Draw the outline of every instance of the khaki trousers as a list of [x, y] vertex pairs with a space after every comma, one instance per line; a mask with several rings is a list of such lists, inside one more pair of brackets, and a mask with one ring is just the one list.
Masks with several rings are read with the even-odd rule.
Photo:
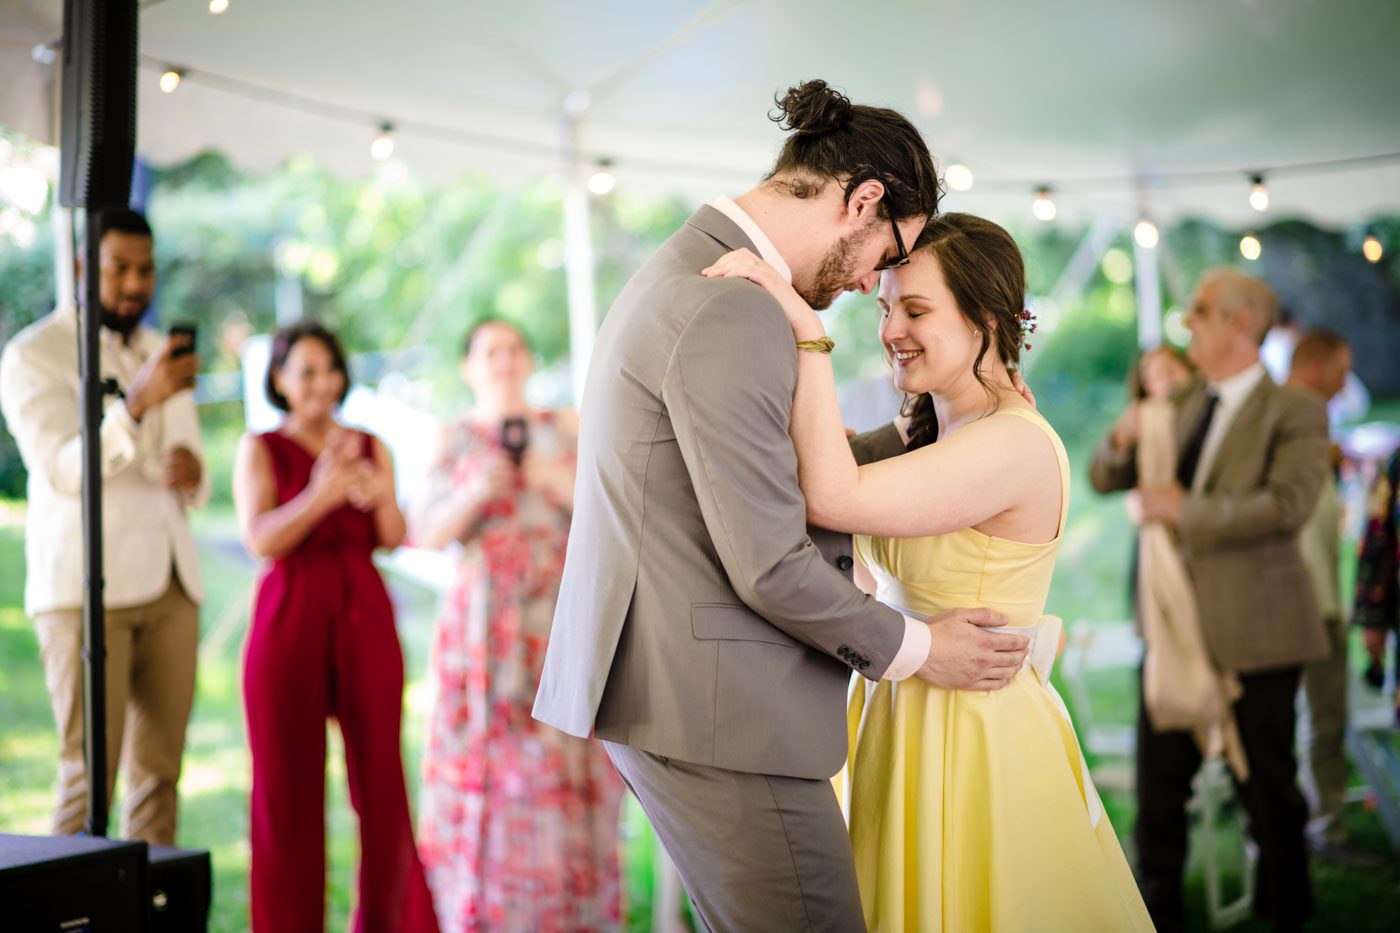
[[[172, 567], [170, 587], [159, 599], [141, 606], [106, 610], [107, 800], [111, 802], [117, 763], [122, 765], [124, 795], [119, 836], [168, 846], [175, 843], [178, 783], [186, 728], [193, 702], [198, 634], [198, 608], [185, 591]], [[60, 742], [58, 797], [53, 824], [54, 834], [80, 833], [86, 823], [88, 790], [83, 721], [83, 626], [81, 610], [42, 613], [35, 619], [40, 651]]]
[[1305, 764], [1300, 770], [1300, 785], [1310, 805], [1309, 837], [1314, 844], [1339, 844], [1345, 841], [1345, 829], [1341, 819], [1349, 770], [1345, 749], [1348, 677], [1347, 658], [1347, 628], [1344, 621], [1329, 617], [1326, 623], [1330, 651], [1327, 657], [1304, 666], [1302, 714], [1299, 731], [1300, 757]]

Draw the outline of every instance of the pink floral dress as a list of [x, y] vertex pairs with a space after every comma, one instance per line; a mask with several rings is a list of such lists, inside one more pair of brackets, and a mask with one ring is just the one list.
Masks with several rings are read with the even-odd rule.
[[[419, 847], [443, 930], [575, 931], [619, 929], [621, 922], [618, 821], [622, 786], [601, 744], [565, 735], [531, 718], [563, 566], [572, 505], [547, 488], [529, 488], [519, 476], [512, 494], [488, 503], [463, 548], [458, 576], [443, 602], [430, 657], [430, 679], [435, 692], [421, 779]], [[498, 430], [463, 421], [449, 429], [443, 454], [428, 481], [426, 508], [430, 509], [502, 456]], [[574, 438], [560, 430], [553, 415], [540, 412], [529, 424], [529, 457], [573, 467], [576, 452]]]

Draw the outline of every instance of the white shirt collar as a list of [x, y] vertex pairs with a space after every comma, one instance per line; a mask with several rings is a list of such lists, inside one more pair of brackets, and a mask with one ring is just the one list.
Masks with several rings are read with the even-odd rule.
[[722, 196], [711, 201], [710, 205], [730, 219], [749, 237], [757, 249], [761, 258], [772, 266], [787, 283], [791, 284], [792, 276], [789, 266], [771, 241], [754, 220], [730, 198]]
[[1253, 365], [1227, 379], [1209, 384], [1209, 390], [1218, 397], [1219, 402], [1204, 439], [1191, 490], [1196, 493], [1203, 491], [1219, 450], [1238, 415], [1250, 395], [1267, 375], [1266, 369], [1261, 362], [1256, 361]]
[[1222, 407], [1227, 410], [1233, 410], [1243, 403], [1267, 373], [1262, 361], [1257, 361], [1248, 368], [1222, 381], [1210, 383], [1210, 390], [1218, 396]]

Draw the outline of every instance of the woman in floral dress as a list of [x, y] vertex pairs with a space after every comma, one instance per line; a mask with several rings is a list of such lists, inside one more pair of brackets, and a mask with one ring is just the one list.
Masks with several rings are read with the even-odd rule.
[[430, 660], [430, 679], [436, 692], [421, 780], [419, 846], [443, 930], [608, 930], [621, 926], [618, 819], [622, 785], [600, 745], [565, 735], [532, 719], [531, 713], [556, 602], [571, 514], [576, 435], [572, 414], [531, 410], [523, 397], [532, 357], [522, 333], [507, 323], [490, 319], [469, 334], [462, 368], [477, 402], [467, 417], [449, 426], [414, 518], [415, 543], [429, 547], [460, 547], [459, 571], [440, 612]]

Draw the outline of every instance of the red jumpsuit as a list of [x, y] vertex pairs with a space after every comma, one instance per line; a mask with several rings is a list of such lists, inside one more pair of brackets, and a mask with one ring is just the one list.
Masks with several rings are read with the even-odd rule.
[[[244, 698], [253, 769], [251, 797], [251, 923], [257, 933], [323, 931], [325, 907], [325, 783], [326, 719], [335, 717], [343, 734], [350, 800], [359, 817], [361, 850], [354, 930], [360, 933], [438, 930], [431, 899], [415, 846], [403, 771], [400, 734], [404, 677], [403, 659], [388, 593], [370, 557], [378, 539], [372, 515], [344, 506], [327, 517], [293, 552], [269, 563], [258, 585], [246, 652]], [[279, 505], [291, 500], [308, 484], [315, 458], [296, 442], [274, 431], [260, 436], [272, 463]], [[364, 434], [364, 456], [374, 457], [373, 439]]]

